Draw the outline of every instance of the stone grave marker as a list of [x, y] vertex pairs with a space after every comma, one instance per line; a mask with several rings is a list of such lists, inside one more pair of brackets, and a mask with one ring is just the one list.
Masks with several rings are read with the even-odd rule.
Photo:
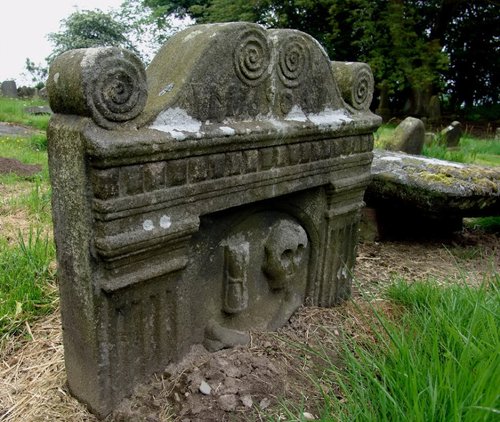
[[440, 135], [448, 147], [458, 147], [460, 139], [463, 133], [461, 123], [457, 121], [453, 121], [450, 125], [443, 129], [440, 133]]
[[17, 98], [18, 96], [16, 82], [12, 80], [7, 80], [9, 81], [3, 81], [0, 88], [0, 93], [1, 91], [2, 96], [9, 98]]
[[418, 155], [422, 153], [425, 139], [425, 127], [422, 120], [412, 117], [407, 117], [397, 126], [392, 137], [386, 146], [386, 149], [395, 151], [399, 151], [411, 154]]
[[276, 329], [285, 323], [300, 304], [332, 306], [349, 296], [363, 194], [370, 179], [374, 131], [382, 121], [368, 110], [374, 80], [367, 66], [333, 66], [324, 51], [309, 35], [293, 30], [265, 30], [255, 24], [231, 23], [194, 26], [174, 36], [163, 46], [147, 70], [133, 53], [115, 48], [80, 49], [63, 53], [51, 65], [47, 88], [53, 113], [48, 130], [48, 145], [67, 375], [70, 391], [100, 417], [107, 415], [137, 384], [185, 354], [193, 344], [202, 343], [211, 350], [248, 342], [250, 329]]

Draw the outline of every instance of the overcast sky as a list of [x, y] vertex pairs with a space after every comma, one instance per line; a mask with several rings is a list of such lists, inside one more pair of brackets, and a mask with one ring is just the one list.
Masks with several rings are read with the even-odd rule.
[[52, 52], [52, 47], [46, 37], [49, 32], [58, 32], [61, 19], [68, 17], [71, 13], [77, 10], [92, 10], [98, 8], [103, 11], [108, 11], [112, 8], [118, 8], [123, 0], [1, 0], [0, 5], [0, 82], [9, 79], [16, 79], [18, 86], [30, 83], [30, 79], [22, 79], [21, 73], [25, 73], [25, 63], [27, 56], [37, 64], [41, 63], [45, 64], [44, 59]]

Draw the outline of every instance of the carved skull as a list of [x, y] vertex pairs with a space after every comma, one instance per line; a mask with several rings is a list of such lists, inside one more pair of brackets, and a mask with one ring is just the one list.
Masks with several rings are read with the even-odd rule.
[[272, 226], [270, 233], [265, 244], [265, 255], [262, 269], [268, 278], [271, 289], [283, 289], [291, 279], [298, 269], [302, 261], [308, 241], [306, 232], [302, 226], [290, 220], [281, 220]]

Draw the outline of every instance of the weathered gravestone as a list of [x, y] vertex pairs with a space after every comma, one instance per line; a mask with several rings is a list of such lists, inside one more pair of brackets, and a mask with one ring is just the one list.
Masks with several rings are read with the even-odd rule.
[[10, 81], [6, 81], [2, 82], [0, 90], [2, 96], [9, 98], [17, 98], [18, 96], [16, 82], [12, 80], [8, 80]]
[[[130, 52], [115, 48], [83, 49], [63, 53], [51, 66], [48, 84], [50, 105], [54, 113], [48, 129], [49, 160], [53, 193], [53, 212], [58, 259], [67, 378], [71, 392], [100, 416], [107, 415], [136, 384], [180, 357], [195, 343], [203, 343], [212, 350], [248, 342], [248, 329], [277, 329], [301, 303], [330, 306], [349, 296], [360, 209], [370, 176], [374, 132], [381, 120], [369, 111], [365, 101], [373, 92], [373, 78], [362, 65], [366, 76], [342, 78], [365, 85], [351, 106], [342, 99], [329, 59], [317, 42], [306, 34], [290, 30], [266, 31], [254, 24], [234, 23], [191, 27], [171, 38], [145, 72], [142, 63]], [[345, 72], [356, 72], [352, 66]]]
[[391, 138], [385, 147], [385, 148], [389, 150], [405, 152], [405, 153], [417, 155], [421, 154], [424, 145], [425, 137], [425, 127], [422, 120], [412, 117], [407, 117], [397, 126]]
[[443, 129], [440, 133], [441, 138], [443, 139], [445, 144], [449, 147], [457, 147], [461, 138], [463, 132], [462, 130], [461, 123], [457, 121], [453, 121], [450, 125]]

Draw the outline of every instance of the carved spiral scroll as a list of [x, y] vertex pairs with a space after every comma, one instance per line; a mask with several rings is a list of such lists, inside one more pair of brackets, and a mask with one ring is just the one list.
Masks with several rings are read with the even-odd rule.
[[310, 58], [308, 46], [303, 38], [299, 36], [293, 36], [285, 39], [280, 47], [279, 56], [279, 65], [278, 74], [284, 85], [290, 88], [297, 87], [301, 82], [301, 76], [307, 73], [307, 71], [310, 67]]
[[269, 67], [271, 58], [270, 47], [266, 36], [264, 33], [254, 29], [246, 31], [240, 36], [234, 51], [234, 62], [236, 74], [242, 82], [250, 86], [256, 86], [262, 83], [269, 75]]
[[373, 97], [374, 83], [374, 79], [370, 68], [366, 63], [352, 62], [332, 62], [332, 70], [336, 79], [343, 98], [349, 104], [357, 110], [368, 110]]
[[99, 125], [105, 128], [111, 129], [122, 123], [133, 119], [139, 115], [145, 107], [147, 96], [147, 88], [145, 71], [142, 63], [133, 53], [113, 47], [103, 48], [80, 49], [67, 52], [58, 57], [51, 67], [49, 76], [48, 87], [50, 104], [54, 112], [65, 114], [73, 114], [90, 117]]

